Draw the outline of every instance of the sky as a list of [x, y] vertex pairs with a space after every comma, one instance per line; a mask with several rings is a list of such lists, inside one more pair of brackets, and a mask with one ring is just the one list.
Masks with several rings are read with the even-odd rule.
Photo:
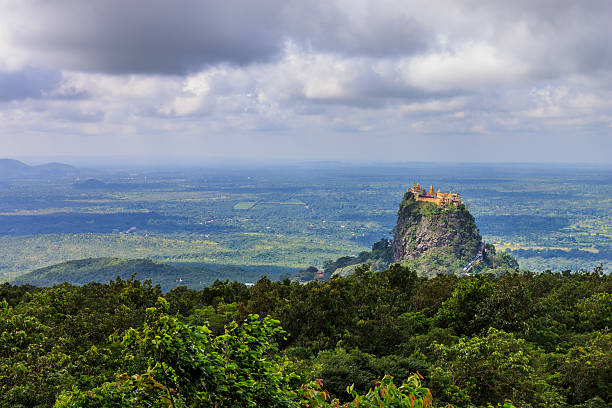
[[195, 160], [294, 160], [612, 163], [612, 2], [606, 0], [421, 1], [417, 0], [170, 0], [0, 0], [0, 157], [47, 156], [114, 156]]

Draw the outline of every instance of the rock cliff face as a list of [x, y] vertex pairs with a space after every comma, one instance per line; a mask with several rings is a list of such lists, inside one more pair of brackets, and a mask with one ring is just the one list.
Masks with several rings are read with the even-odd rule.
[[400, 205], [393, 245], [393, 261], [407, 263], [419, 271], [427, 274], [460, 272], [464, 265], [479, 253], [482, 247], [482, 239], [477, 228], [473, 217], [462, 203], [458, 206], [450, 205], [445, 206], [415, 200], [412, 192], [407, 192]]

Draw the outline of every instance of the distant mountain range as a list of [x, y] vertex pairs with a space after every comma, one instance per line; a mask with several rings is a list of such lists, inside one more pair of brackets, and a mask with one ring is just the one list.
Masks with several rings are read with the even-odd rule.
[[27, 178], [45, 178], [68, 177], [78, 177], [82, 175], [83, 170], [67, 164], [61, 163], [48, 163], [34, 166], [30, 166], [18, 160], [10, 159], [0, 159], [0, 179]]

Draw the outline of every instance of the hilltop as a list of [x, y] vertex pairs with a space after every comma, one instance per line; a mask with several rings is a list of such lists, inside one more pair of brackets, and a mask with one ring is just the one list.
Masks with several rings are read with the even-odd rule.
[[[357, 266], [368, 264], [373, 271], [382, 271], [392, 263], [400, 263], [417, 271], [420, 275], [433, 276], [440, 273], [464, 275], [485, 272], [500, 274], [518, 269], [518, 262], [505, 252], [497, 253], [493, 245], [484, 243], [473, 217], [463, 203], [460, 194], [451, 192], [443, 193], [439, 188], [436, 193], [432, 185], [427, 191], [417, 184], [408, 189], [401, 202], [399, 207], [393, 241], [383, 239], [373, 245], [371, 252], [365, 251], [355, 256], [342, 257], [333, 262], [329, 261], [324, 265], [324, 277], [337, 276], [350, 276]], [[297, 280], [305, 280], [316, 279], [312, 273], [303, 273], [294, 277]]]
[[394, 232], [393, 249], [393, 261], [401, 263], [416, 269], [419, 273], [432, 276], [438, 273], [474, 273], [492, 269], [500, 273], [518, 268], [518, 263], [508, 255], [504, 253], [497, 254], [493, 245], [485, 245], [473, 217], [462, 202], [459, 194], [435, 192], [432, 185], [428, 193], [417, 184], [406, 192], [399, 207], [397, 222]]

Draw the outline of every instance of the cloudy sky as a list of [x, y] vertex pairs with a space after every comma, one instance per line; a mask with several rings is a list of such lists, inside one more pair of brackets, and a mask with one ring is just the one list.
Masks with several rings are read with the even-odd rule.
[[182, 158], [314, 159], [438, 161], [585, 162], [612, 163], [612, 3], [608, 0], [419, 1], [415, 0], [173, 0], [0, 0], [0, 157], [39, 156], [138, 156]]

